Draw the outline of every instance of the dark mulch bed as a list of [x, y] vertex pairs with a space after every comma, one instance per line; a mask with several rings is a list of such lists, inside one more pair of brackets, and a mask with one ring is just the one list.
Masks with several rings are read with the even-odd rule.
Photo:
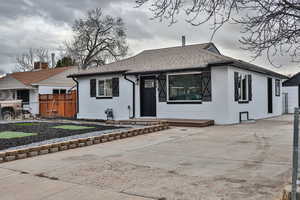
[[[38, 142], [55, 138], [67, 137], [68, 136], [83, 134], [98, 131], [100, 131], [123, 128], [122, 127], [106, 126], [90, 124], [56, 123], [38, 122], [33, 125], [22, 125], [23, 123], [16, 125], [19, 123], [0, 124], [0, 132], [7, 131], [12, 131], [28, 133], [35, 133], [38, 135], [29, 136], [20, 138], [0, 139], [0, 150], [6, 149], [12, 147], [29, 144], [31, 143]], [[72, 125], [90, 127], [94, 128], [79, 130], [71, 130], [52, 128], [58, 126], [62, 125]]]

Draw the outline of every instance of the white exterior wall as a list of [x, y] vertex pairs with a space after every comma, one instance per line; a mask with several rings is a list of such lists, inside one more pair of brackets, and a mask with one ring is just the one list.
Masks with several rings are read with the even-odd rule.
[[[212, 102], [202, 102], [202, 104], [168, 104], [165, 102], [158, 102], [158, 89], [156, 89], [157, 93], [156, 97], [157, 105], [157, 118], [174, 118], [197, 119], [214, 119], [216, 124], [230, 124], [239, 123], [239, 112], [249, 111], [249, 119], [259, 119], [281, 115], [282, 111], [282, 94], [279, 97], [275, 96], [275, 77], [271, 77], [273, 80], [273, 114], [268, 114], [267, 81], [268, 76], [261, 74], [232, 67], [225, 66], [223, 67], [215, 67], [211, 68]], [[106, 108], [113, 108], [115, 120], [128, 119], [132, 114], [132, 108], [129, 113], [128, 106], [132, 107], [132, 84], [126, 80], [121, 76], [119, 76], [120, 96], [109, 99], [98, 99], [90, 97], [90, 79], [104, 78], [102, 76], [96, 76], [92, 77], [79, 78], [79, 109], [78, 118], [102, 119], [106, 119], [106, 116], [104, 112]], [[253, 75], [252, 76], [252, 100], [247, 104], [240, 104], [234, 101], [234, 71]], [[140, 86], [138, 82], [135, 89], [136, 91], [136, 113], [136, 117], [140, 117]], [[117, 76], [106, 76], [108, 78], [119, 77]], [[131, 76], [130, 79], [136, 81], [135, 77]]]
[[288, 113], [294, 113], [294, 108], [297, 107], [298, 107], [298, 101], [299, 97], [298, 90], [298, 86], [285, 86], [287, 87], [282, 87], [283, 91], [283, 93], [287, 93], [288, 95]]
[[39, 86], [39, 94], [53, 94], [53, 89], [66, 89], [67, 91], [72, 88], [70, 87], [59, 87], [45, 86]]
[[[227, 90], [229, 99], [228, 100], [228, 111], [229, 111], [227, 116], [228, 120], [232, 123], [239, 123], [239, 112], [249, 112], [249, 119], [259, 119], [271, 117], [278, 116], [282, 114], [282, 94], [279, 96], [275, 96], [275, 77], [268, 76], [258, 73], [248, 71], [233, 67], [229, 67], [228, 74], [228, 86]], [[234, 72], [238, 72], [252, 75], [252, 100], [245, 104], [240, 104], [234, 101]], [[268, 100], [267, 79], [268, 77], [272, 78], [273, 94], [273, 113], [268, 113]]]
[[[112, 108], [113, 110], [115, 120], [119, 120], [128, 119], [132, 114], [132, 85], [129, 81], [125, 80], [122, 76], [117, 75], [115, 76], [97, 76], [82, 78], [79, 79], [79, 109], [78, 118], [95, 119], [106, 119], [105, 109]], [[103, 79], [104, 77], [109, 78], [119, 77], [119, 97], [114, 97], [111, 99], [97, 99], [94, 97], [90, 97], [90, 79]], [[132, 76], [127, 78], [131, 78], [134, 80]], [[129, 111], [128, 106], [130, 106], [130, 110]]]

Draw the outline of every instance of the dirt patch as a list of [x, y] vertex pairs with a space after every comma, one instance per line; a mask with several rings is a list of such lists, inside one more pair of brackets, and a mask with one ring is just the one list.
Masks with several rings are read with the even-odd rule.
[[[33, 125], [22, 123], [16, 123], [0, 124], [0, 132], [9, 131], [14, 132], [35, 133], [36, 135], [29, 136], [20, 138], [14, 138], [0, 139], [0, 150], [6, 149], [12, 147], [29, 144], [31, 143], [38, 142], [50, 139], [57, 138], [65, 137], [75, 135], [83, 134], [91, 132], [122, 128], [123, 127], [108, 126], [92, 124], [57, 123], [38, 122]], [[83, 126], [89, 128], [79, 129], [78, 130], [70, 129], [54, 128], [62, 125], [69, 126], [75, 127], [73, 126], [79, 126], [77, 127]]]

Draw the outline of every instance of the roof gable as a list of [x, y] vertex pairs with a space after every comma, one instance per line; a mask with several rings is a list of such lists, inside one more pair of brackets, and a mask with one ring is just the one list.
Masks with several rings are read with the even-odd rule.
[[37, 71], [21, 72], [17, 72], [9, 75], [21, 82], [25, 85], [31, 85], [47, 79], [66, 70], [70, 68], [71, 67], [63, 67], [59, 68], [45, 69]]
[[24, 85], [23, 83], [17, 80], [11, 76], [9, 75], [7, 75], [1, 78], [0, 79], [0, 90], [15, 89], [19, 89], [26, 88], [30, 89], [32, 87]]

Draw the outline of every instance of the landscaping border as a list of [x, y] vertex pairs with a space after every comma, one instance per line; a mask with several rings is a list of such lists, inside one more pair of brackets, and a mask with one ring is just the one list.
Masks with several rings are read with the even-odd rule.
[[141, 128], [135, 128], [128, 130], [120, 131], [112, 133], [96, 136], [85, 138], [81, 138], [73, 140], [62, 142], [34, 147], [31, 147], [22, 149], [3, 152], [0, 152], [0, 163], [8, 162], [10, 161], [27, 158], [50, 153], [54, 153], [59, 151], [63, 151], [76, 148], [97, 144], [125, 138], [130, 137], [146, 134], [168, 129], [169, 127], [168, 123], [159, 123], [161, 124], [149, 126]]

